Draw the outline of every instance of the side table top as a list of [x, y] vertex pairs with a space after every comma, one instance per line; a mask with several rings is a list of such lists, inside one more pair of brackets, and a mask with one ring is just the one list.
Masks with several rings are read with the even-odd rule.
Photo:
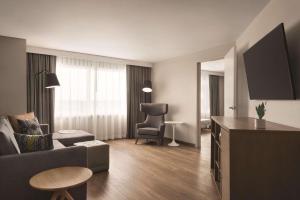
[[59, 132], [57, 133], [64, 134], [73, 134], [82, 133], [86, 133], [86, 131], [80, 130], [60, 130], [56, 132]]
[[43, 171], [35, 175], [31, 178], [29, 182], [32, 187], [40, 190], [53, 191], [72, 188], [79, 185], [83, 184], [91, 178], [93, 173], [90, 169], [83, 167], [59, 167], [61, 168], [48, 169], [50, 170]]
[[180, 121], [165, 121], [165, 124], [182, 124], [184, 122]]
[[91, 140], [93, 141], [89, 141], [74, 143], [75, 146], [82, 146], [89, 147], [103, 145], [107, 145], [107, 144], [101, 141], [97, 140]]

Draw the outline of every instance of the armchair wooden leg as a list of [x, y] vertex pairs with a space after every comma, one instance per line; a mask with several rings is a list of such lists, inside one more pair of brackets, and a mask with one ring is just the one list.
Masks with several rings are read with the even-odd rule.
[[138, 139], [139, 139], [137, 136], [135, 143], [136, 145], [138, 143]]

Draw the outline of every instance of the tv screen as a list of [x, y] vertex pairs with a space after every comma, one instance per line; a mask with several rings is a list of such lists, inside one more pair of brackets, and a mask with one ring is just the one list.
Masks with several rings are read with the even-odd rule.
[[249, 93], [250, 99], [271, 100], [282, 100], [295, 99], [292, 76], [289, 62], [287, 45], [285, 33], [283, 24], [280, 24], [248, 50], [244, 53], [244, 57]]

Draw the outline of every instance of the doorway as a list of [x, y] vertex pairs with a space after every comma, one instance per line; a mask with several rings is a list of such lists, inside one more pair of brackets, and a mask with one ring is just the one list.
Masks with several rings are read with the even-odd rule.
[[201, 104], [200, 121], [201, 129], [210, 129], [210, 116], [224, 116], [224, 59], [219, 60], [211, 61], [201, 63], [201, 79], [200, 83], [201, 91], [200, 106]]
[[201, 135], [210, 134], [211, 123], [210, 116], [224, 116], [224, 59], [218, 59], [220, 60], [215, 60], [199, 63], [197, 65], [198, 77], [197, 86], [198, 90], [197, 101], [198, 106], [197, 119], [199, 140], [199, 146], [201, 146]]

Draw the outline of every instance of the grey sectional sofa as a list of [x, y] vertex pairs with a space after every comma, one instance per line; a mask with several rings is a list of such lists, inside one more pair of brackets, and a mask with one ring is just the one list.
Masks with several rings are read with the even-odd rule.
[[[86, 134], [81, 137], [77, 134], [75, 138], [69, 137], [64, 145], [64, 139], [59, 140], [58, 136], [53, 139], [54, 150], [43, 151], [28, 153], [6, 153], [5, 149], [0, 147], [0, 199], [21, 200], [50, 199], [51, 195], [51, 192], [37, 190], [30, 187], [29, 180], [32, 176], [42, 171], [47, 169], [65, 166], [80, 166], [87, 167], [87, 155], [86, 148], [81, 146], [70, 146], [71, 143], [78, 142], [85, 140], [93, 140], [95, 136]], [[74, 199], [79, 200], [85, 200], [87, 195], [87, 185], [85, 184], [72, 189], [70, 192]], [[5, 147], [5, 142], [10, 140], [8, 136], [7, 129], [0, 129], [0, 146]], [[43, 133], [48, 131], [47, 125], [43, 125], [42, 127]]]

